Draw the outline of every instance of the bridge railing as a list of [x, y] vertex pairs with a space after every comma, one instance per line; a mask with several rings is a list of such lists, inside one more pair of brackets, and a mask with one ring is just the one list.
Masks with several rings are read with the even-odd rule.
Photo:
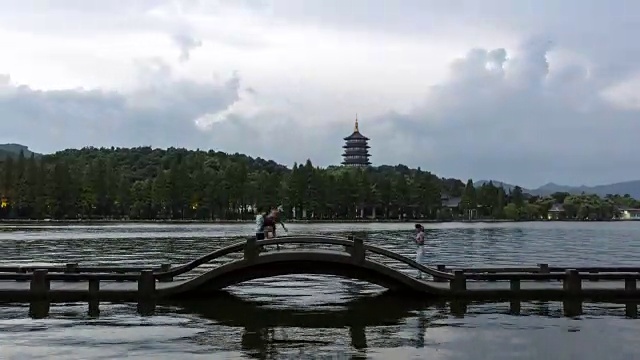
[[22, 265], [0, 266], [0, 273], [30, 273], [37, 269], [42, 270], [46, 270], [50, 273], [117, 273], [121, 274], [130, 273], [139, 273], [144, 270], [151, 270], [155, 272], [159, 272], [163, 271], [162, 265], [148, 266], [81, 266], [77, 263], [68, 263], [64, 265]]
[[432, 276], [439, 279], [451, 280], [455, 277], [452, 273], [444, 272], [422, 265], [407, 257], [386, 249], [364, 243], [362, 238], [354, 237], [345, 238], [332, 236], [302, 235], [300, 236], [287, 236], [257, 241], [253, 240], [256, 245], [250, 245], [256, 247], [274, 245], [297, 244], [329, 245], [342, 246], [354, 256], [364, 259], [367, 253], [377, 254], [404, 264], [416, 270], [419, 270]]
[[[435, 270], [418, 263], [411, 259], [383, 248], [363, 243], [362, 238], [352, 237], [348, 238], [333, 236], [301, 235], [299, 236], [287, 236], [257, 241], [252, 238], [223, 247], [190, 262], [173, 267], [168, 264], [157, 267], [81, 267], [76, 264], [68, 264], [64, 267], [31, 266], [15, 267], [0, 267], [0, 271], [7, 269], [10, 273], [0, 273], [0, 280], [14, 280], [23, 281], [31, 278], [30, 272], [38, 270], [47, 270], [47, 278], [51, 280], [78, 281], [96, 279], [119, 281], [136, 281], [142, 271], [152, 271], [153, 277], [160, 281], [171, 281], [176, 277], [187, 273], [203, 265], [235, 253], [244, 253], [244, 257], [259, 256], [259, 250], [265, 246], [295, 244], [326, 245], [341, 246], [354, 255], [364, 260], [367, 253], [377, 254], [399, 262], [443, 280], [450, 280], [455, 277], [450, 273]], [[56, 273], [60, 271], [64, 273]]]
[[[450, 272], [427, 267], [411, 259], [384, 248], [364, 243], [363, 239], [354, 237], [346, 238], [331, 236], [303, 235], [305, 236], [288, 236], [258, 241], [254, 238], [232, 244], [212, 252], [190, 262], [165, 271], [155, 272], [149, 269], [143, 270], [138, 274], [76, 273], [50, 273], [45, 269], [35, 269], [32, 274], [20, 273], [0, 273], [0, 280], [30, 281], [29, 294], [32, 299], [47, 298], [50, 293], [50, 282], [55, 280], [68, 281], [88, 281], [87, 298], [95, 300], [108, 295], [100, 291], [100, 281], [137, 281], [136, 298], [140, 304], [156, 296], [157, 281], [171, 281], [174, 277], [187, 273], [200, 266], [235, 253], [241, 253], [245, 260], [251, 261], [260, 256], [260, 248], [271, 245], [304, 244], [341, 246], [350, 254], [354, 262], [365, 261], [368, 254], [379, 255], [394, 260], [431, 275], [436, 279], [449, 282], [449, 291], [447, 296], [473, 296], [481, 291], [467, 291], [468, 281], [509, 281], [509, 289], [497, 291], [501, 294], [509, 293], [515, 297], [537, 290], [521, 289], [521, 281], [562, 281], [562, 290], [542, 290], [546, 292], [562, 291], [563, 295], [580, 297], [587, 293], [599, 295], [611, 290], [603, 290], [583, 289], [583, 280], [613, 280], [624, 281], [624, 288], [615, 290], [617, 296], [628, 298], [638, 297], [637, 282], [640, 278], [640, 272], [605, 272], [593, 273], [594, 269], [600, 270], [608, 268], [588, 268], [592, 273], [581, 272], [577, 269], [567, 269], [564, 273], [557, 271], [547, 271], [547, 266], [542, 266], [543, 271], [521, 272], [507, 272], [508, 268], [488, 268], [475, 272], [467, 272], [463, 269], [456, 269]], [[638, 311], [634, 304], [629, 310]]]
[[[563, 273], [570, 269], [575, 269], [582, 273], [613, 273], [622, 272], [627, 273], [640, 272], [640, 267], [632, 266], [569, 267], [564, 267], [550, 266], [547, 264], [538, 264], [538, 266], [519, 267], [515, 266], [495, 267], [449, 267], [443, 264], [437, 266], [437, 270], [444, 272], [452, 273], [459, 270], [467, 274], [484, 273], [494, 274], [495, 273]], [[50, 273], [114, 273], [118, 274], [139, 273], [144, 270], [151, 270], [154, 272], [166, 272], [171, 268], [170, 264], [138, 266], [81, 266], [77, 263], [67, 263], [63, 265], [0, 265], [0, 273], [32, 273], [35, 269], [46, 270]], [[245, 242], [234, 243], [234, 245]]]
[[252, 238], [223, 247], [192, 261], [172, 268], [169, 264], [152, 267], [81, 267], [76, 264], [68, 264], [64, 267], [32, 266], [20, 266], [0, 267], [0, 280], [10, 280], [25, 281], [32, 278], [31, 272], [38, 270], [46, 270], [48, 280], [79, 281], [103, 280], [108, 281], [138, 281], [142, 272], [149, 273], [158, 281], [171, 281], [176, 277], [187, 273], [203, 265], [236, 253], [244, 253], [244, 257], [259, 256], [259, 248], [271, 245], [302, 244], [342, 246], [354, 256], [363, 259], [369, 254], [379, 255], [406, 265], [412, 269], [421, 271], [432, 276], [437, 281], [445, 281], [459, 282], [460, 280], [497, 281], [533, 280], [537, 281], [566, 280], [568, 271], [576, 271], [580, 279], [593, 281], [604, 280], [633, 280], [640, 279], [640, 267], [593, 267], [571, 268], [550, 267], [544, 263], [536, 267], [511, 267], [447, 269], [440, 264], [436, 269], [418, 263], [412, 259], [384, 248], [364, 243], [361, 238], [353, 237], [348, 238], [324, 235], [296, 235], [256, 241]]
[[[586, 280], [592, 281], [607, 280], [616, 280], [628, 282], [628, 287], [633, 282], [640, 279], [640, 268], [632, 267], [592, 267], [572, 268], [550, 267], [544, 263], [535, 268], [479, 268], [455, 269], [447, 271], [445, 266], [440, 265], [435, 269], [420, 264], [410, 258], [374, 245], [364, 244], [363, 248], [365, 252], [381, 255], [404, 264], [415, 270], [419, 270], [432, 276], [437, 281], [450, 281], [452, 285], [469, 280], [486, 281], [509, 281], [513, 284], [520, 281], [549, 281], [553, 280], [567, 282], [568, 277], [572, 282]], [[283, 237], [259, 241], [256, 245], [269, 245], [297, 243], [340, 245], [350, 248], [352, 242], [362, 242], [362, 239], [355, 238], [343, 239], [345, 238], [308, 235], [297, 237]]]
[[632, 266], [620, 266], [580, 267], [562, 267], [550, 266], [544, 263], [541, 263], [536, 266], [522, 267], [509, 266], [503, 267], [447, 267], [444, 265], [438, 265], [438, 268], [444, 271], [453, 272], [459, 270], [469, 274], [478, 273], [513, 273], [517, 272], [528, 273], [563, 273], [571, 269], [577, 270], [582, 273], [592, 273], [592, 274], [604, 272], [610, 273], [623, 272], [640, 272], [640, 267]]

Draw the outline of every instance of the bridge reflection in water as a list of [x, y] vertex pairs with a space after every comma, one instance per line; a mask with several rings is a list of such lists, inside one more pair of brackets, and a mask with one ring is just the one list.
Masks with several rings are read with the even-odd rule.
[[[517, 315], [508, 303], [431, 302], [414, 300], [387, 292], [377, 296], [359, 298], [339, 306], [316, 307], [308, 309], [275, 308], [256, 302], [245, 300], [228, 294], [216, 297], [214, 301], [195, 301], [170, 303], [174, 311], [207, 319], [223, 326], [242, 329], [241, 338], [231, 337], [224, 342], [239, 342], [242, 350], [245, 354], [255, 358], [280, 358], [282, 352], [290, 352], [295, 349], [329, 346], [343, 340], [347, 348], [355, 349], [353, 354], [330, 354], [342, 358], [367, 358], [367, 348], [376, 346], [367, 342], [367, 328], [379, 327], [390, 328], [389, 337], [385, 339], [385, 347], [391, 348], [404, 347], [422, 348], [433, 345], [426, 334], [429, 329], [451, 326], [445, 321], [449, 318], [462, 318], [468, 315], [489, 314], [505, 314], [519, 316], [575, 317], [582, 314], [582, 304], [555, 302], [530, 302], [520, 303]], [[590, 303], [585, 305], [594, 309], [585, 314], [608, 315], [624, 315], [624, 305], [616, 306]], [[201, 343], [219, 344], [221, 334], [212, 332], [198, 335]], [[303, 329], [326, 329], [318, 332], [327, 336], [310, 337]], [[408, 336], [397, 337], [392, 334], [399, 328], [410, 331]], [[348, 329], [348, 337], [340, 336], [340, 329]]]
[[[328, 304], [304, 308], [271, 305], [265, 302], [255, 302], [223, 291], [211, 299], [161, 301], [142, 310], [145, 315], [161, 315], [165, 312], [209, 320], [215, 324], [240, 331], [221, 331], [216, 327], [197, 335], [198, 345], [238, 347], [247, 355], [254, 358], [279, 358], [283, 352], [307, 351], [311, 348], [327, 348], [340, 341], [343, 348], [352, 348], [354, 353], [333, 355], [354, 358], [367, 357], [367, 348], [376, 346], [367, 342], [367, 328], [388, 329], [389, 337], [385, 339], [385, 348], [402, 347], [422, 348], [432, 345], [427, 334], [428, 329], [449, 327], [451, 319], [491, 314], [500, 314], [508, 316], [539, 316], [552, 318], [565, 317], [578, 318], [582, 315], [591, 316], [625, 316], [624, 304], [555, 302], [533, 301], [519, 302], [516, 310], [513, 302], [423, 301], [387, 291], [375, 296], [365, 296], [340, 304]], [[408, 330], [409, 334], [399, 337], [395, 334], [399, 329]]]
[[[399, 325], [406, 319], [425, 307], [425, 303], [413, 300], [408, 300], [385, 294], [372, 297], [361, 297], [345, 304], [320, 306], [306, 309], [295, 309], [279, 307], [271, 307], [265, 304], [242, 299], [224, 292], [210, 301], [203, 300], [172, 302], [173, 312], [195, 315], [200, 318], [209, 319], [220, 325], [243, 329], [240, 341], [243, 350], [260, 356], [273, 355], [278, 347], [295, 347], [301, 345], [312, 345], [323, 346], [333, 344], [333, 339], [320, 337], [312, 338], [301, 335], [299, 329], [322, 329], [338, 331], [348, 328], [349, 340], [348, 344], [352, 349], [362, 350], [367, 349], [366, 328]], [[211, 341], [219, 341], [214, 338], [220, 334], [211, 334]], [[169, 305], [164, 303], [159, 306]]]

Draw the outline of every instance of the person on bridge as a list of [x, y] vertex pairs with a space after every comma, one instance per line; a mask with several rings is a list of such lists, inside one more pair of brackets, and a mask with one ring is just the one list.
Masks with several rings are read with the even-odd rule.
[[[277, 207], [273, 207], [268, 215], [264, 215], [263, 224], [264, 233], [266, 234], [266, 238], [272, 238], [276, 237], [276, 225], [280, 224], [286, 233], [288, 230], [282, 221], [280, 217], [280, 213], [281, 209]], [[277, 250], [279, 250], [279, 244], [277, 244]]]
[[[420, 224], [415, 224], [416, 235], [415, 236], [415, 241], [417, 246], [416, 261], [417, 263], [422, 264], [424, 259], [424, 246], [425, 236], [424, 227]], [[422, 271], [418, 270], [417, 278], [420, 279], [422, 278]]]
[[256, 225], [256, 240], [264, 240], [265, 238], [265, 231], [264, 220], [267, 215], [267, 213], [263, 211], [262, 207], [257, 208], [255, 223]]
[[276, 235], [276, 224], [280, 224], [285, 232], [288, 232], [288, 230], [284, 224], [281, 219], [281, 208], [277, 207], [273, 207], [270, 213], [265, 218], [264, 227], [269, 227], [267, 235], [268, 238], [275, 237]]

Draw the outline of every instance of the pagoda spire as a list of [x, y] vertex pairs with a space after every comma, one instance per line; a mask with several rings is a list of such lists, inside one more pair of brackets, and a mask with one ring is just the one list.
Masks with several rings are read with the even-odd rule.
[[355, 121], [354, 132], [359, 132], [358, 121], [357, 112], [356, 114]]

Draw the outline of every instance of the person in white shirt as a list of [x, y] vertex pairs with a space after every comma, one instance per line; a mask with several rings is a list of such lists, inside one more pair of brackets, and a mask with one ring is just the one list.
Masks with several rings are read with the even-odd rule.
[[263, 212], [262, 209], [258, 209], [255, 220], [256, 229], [256, 240], [261, 240], [265, 239], [264, 218], [265, 220], [266, 213]]
[[[422, 264], [424, 259], [424, 246], [425, 236], [424, 227], [420, 224], [415, 224], [416, 235], [415, 236], [415, 241], [417, 246], [416, 259], [416, 263]], [[422, 278], [422, 271], [418, 270], [417, 278], [420, 279]]]

